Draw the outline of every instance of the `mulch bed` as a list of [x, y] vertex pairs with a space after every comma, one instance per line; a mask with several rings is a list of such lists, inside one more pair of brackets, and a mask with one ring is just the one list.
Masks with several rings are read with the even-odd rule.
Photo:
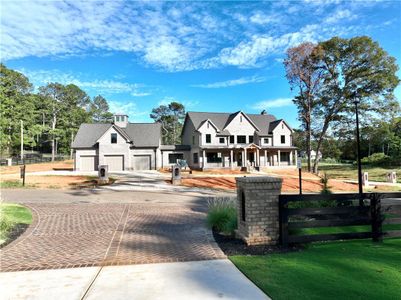
[[287, 248], [283, 248], [280, 246], [269, 246], [265, 245], [251, 246], [247, 246], [242, 240], [234, 238], [235, 237], [223, 235], [213, 230], [213, 235], [215, 240], [221, 249], [227, 256], [238, 255], [262, 255], [278, 253], [284, 253], [298, 251], [302, 250], [304, 248], [301, 246], [291, 246]]
[[13, 228], [9, 234], [8, 238], [4, 243], [0, 245], [0, 249], [4, 247], [12, 242], [22, 235], [29, 226], [28, 224], [16, 224]]

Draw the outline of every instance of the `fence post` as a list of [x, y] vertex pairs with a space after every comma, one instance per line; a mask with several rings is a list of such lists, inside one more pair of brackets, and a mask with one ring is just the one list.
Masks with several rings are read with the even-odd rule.
[[382, 225], [383, 218], [381, 210], [381, 204], [380, 195], [376, 193], [373, 193], [370, 200], [371, 208], [372, 232], [372, 238], [373, 242], [382, 242], [383, 238]]
[[280, 234], [280, 242], [282, 246], [283, 247], [287, 248], [288, 246], [288, 200], [279, 198], [279, 214]]
[[282, 182], [281, 178], [262, 176], [255, 177], [236, 177], [237, 189], [237, 212], [238, 228], [236, 232], [237, 237], [245, 241], [247, 245], [275, 245], [279, 243], [280, 230], [279, 227], [279, 198]]

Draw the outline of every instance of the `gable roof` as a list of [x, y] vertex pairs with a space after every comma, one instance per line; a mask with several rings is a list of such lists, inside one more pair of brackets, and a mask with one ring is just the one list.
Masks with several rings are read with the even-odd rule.
[[249, 116], [245, 113], [241, 111], [238, 111], [238, 112], [231, 114], [228, 119], [223, 129], [225, 129], [232, 121], [238, 114], [242, 114], [251, 124], [258, 132], [260, 129], [258, 127]]
[[281, 122], [282, 120], [288, 128], [292, 131], [294, 130], [289, 126], [285, 120], [281, 119], [274, 121], [270, 123], [269, 128], [269, 132], [272, 132]]
[[[220, 113], [198, 112], [187, 112], [187, 113], [184, 125], [189, 121], [191, 121], [196, 129], [199, 128], [201, 123], [208, 119], [216, 125], [220, 131], [223, 131], [224, 129], [232, 120], [240, 112], [230, 113]], [[269, 127], [270, 123], [275, 121], [277, 119], [273, 115], [265, 114], [267, 115], [255, 114], [248, 114], [242, 113], [251, 120], [258, 129], [258, 133], [262, 135], [269, 135]]]
[[89, 148], [94, 147], [100, 137], [112, 126], [124, 137], [128, 139], [128, 141], [132, 141], [133, 146], [138, 147], [158, 147], [160, 142], [161, 128], [161, 124], [157, 123], [128, 123], [126, 128], [122, 128], [112, 124], [101, 124], [81, 124], [79, 129], [72, 144], [72, 148]]
[[73, 148], [89, 148], [94, 146], [99, 138], [113, 125], [111, 124], [98, 123], [94, 124], [89, 124], [83, 123], [85, 124], [81, 124], [77, 133], [71, 146]]

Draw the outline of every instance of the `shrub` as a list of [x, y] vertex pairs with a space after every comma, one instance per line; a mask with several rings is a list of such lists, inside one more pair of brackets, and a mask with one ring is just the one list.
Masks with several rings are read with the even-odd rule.
[[208, 201], [208, 206], [207, 223], [208, 227], [213, 229], [221, 233], [229, 235], [233, 235], [236, 228], [237, 230], [237, 212], [235, 203], [234, 198], [213, 198]]
[[390, 163], [390, 157], [386, 155], [383, 153], [375, 153], [369, 156], [361, 159], [361, 164], [368, 165], [386, 165]]
[[324, 175], [321, 179], [321, 183], [323, 184], [323, 188], [321, 192], [321, 194], [330, 194], [332, 193], [329, 187], [328, 186], [328, 181], [329, 179], [327, 173], [324, 173]]

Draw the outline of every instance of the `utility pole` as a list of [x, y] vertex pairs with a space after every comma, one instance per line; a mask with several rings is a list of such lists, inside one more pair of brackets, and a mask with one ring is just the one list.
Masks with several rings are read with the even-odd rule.
[[23, 128], [23, 122], [24, 121], [20, 120], [21, 134], [21, 151], [20, 149], [21, 160], [25, 159], [24, 158], [24, 146], [23, 137], [24, 133]]
[[354, 101], [355, 106], [356, 118], [356, 129], [357, 149], [357, 154], [358, 174], [358, 180], [359, 194], [360, 200], [359, 198], [359, 203], [362, 207], [363, 204], [362, 193], [363, 195], [362, 178], [361, 159], [360, 147], [360, 143], [359, 124], [358, 107], [359, 101], [357, 100]]

